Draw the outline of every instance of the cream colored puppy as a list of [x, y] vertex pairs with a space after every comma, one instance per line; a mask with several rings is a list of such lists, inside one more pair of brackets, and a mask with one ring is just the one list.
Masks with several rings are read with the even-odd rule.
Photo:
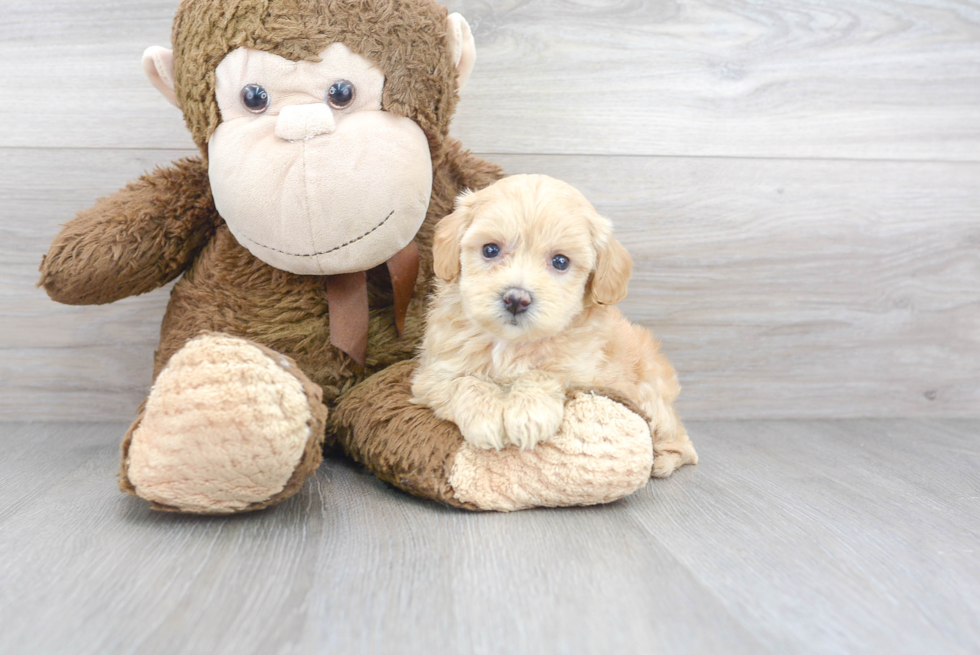
[[580, 192], [560, 181], [543, 175], [518, 175], [504, 179], [480, 191], [459, 196], [455, 211], [438, 224], [433, 243], [434, 268], [438, 281], [412, 389], [416, 401], [431, 407], [437, 416], [457, 423], [465, 440], [478, 447], [499, 449], [512, 443], [524, 450], [556, 435], [563, 418], [566, 389], [573, 387], [605, 387], [615, 389], [634, 401], [648, 417], [654, 441], [654, 476], [667, 476], [680, 466], [697, 462], [697, 455], [672, 405], [680, 390], [674, 369], [660, 352], [651, 332], [626, 320], [613, 305], [625, 297], [633, 261], [612, 235], [611, 222], [600, 216]]

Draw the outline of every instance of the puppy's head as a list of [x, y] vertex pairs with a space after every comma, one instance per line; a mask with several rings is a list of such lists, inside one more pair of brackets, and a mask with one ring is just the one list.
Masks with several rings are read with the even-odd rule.
[[469, 318], [499, 338], [510, 340], [535, 340], [559, 334], [589, 304], [611, 305], [620, 301], [626, 294], [632, 263], [627, 251], [613, 238], [610, 221], [600, 216], [580, 192], [563, 182], [541, 175], [510, 176], [476, 193], [465, 193], [458, 198], [455, 211], [438, 224], [433, 245], [435, 274], [442, 280], [459, 284], [464, 310]]

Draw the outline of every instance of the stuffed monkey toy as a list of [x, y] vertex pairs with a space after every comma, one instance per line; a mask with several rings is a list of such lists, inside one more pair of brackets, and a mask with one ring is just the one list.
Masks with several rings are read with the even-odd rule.
[[465, 189], [479, 189], [502, 177], [499, 168], [474, 157], [448, 136], [450, 119], [476, 56], [472, 34], [463, 18], [428, 0], [183, 0], [175, 15], [171, 49], [148, 48], [142, 65], [153, 85], [180, 110], [202, 154], [153, 171], [79, 214], [62, 228], [41, 265], [41, 284], [54, 300], [68, 304], [101, 304], [153, 290], [177, 278], [163, 322], [151, 390], [123, 441], [120, 488], [163, 510], [220, 515], [263, 508], [292, 496], [319, 466], [324, 448], [341, 449], [384, 480], [411, 493], [463, 508], [501, 510], [608, 502], [644, 486], [652, 471], [652, 446], [646, 421], [624, 400], [591, 389], [571, 393], [561, 434], [532, 451], [481, 451], [465, 444], [455, 426], [410, 403], [411, 360], [424, 330], [424, 306], [433, 274], [431, 247], [434, 224], [452, 211], [454, 198]]

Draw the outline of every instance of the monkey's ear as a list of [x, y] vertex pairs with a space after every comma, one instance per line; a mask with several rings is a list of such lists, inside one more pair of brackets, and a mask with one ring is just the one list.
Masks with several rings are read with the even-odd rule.
[[623, 246], [610, 234], [603, 244], [597, 249], [597, 257], [596, 268], [591, 284], [591, 297], [593, 302], [599, 305], [613, 305], [624, 299], [627, 295], [628, 283], [632, 269], [632, 258]]
[[451, 53], [457, 69], [457, 84], [459, 92], [463, 90], [475, 64], [476, 55], [475, 42], [470, 26], [462, 15], [458, 13], [448, 15], [447, 24], [447, 36]]
[[172, 50], [156, 46], [151, 46], [145, 50], [142, 59], [142, 68], [152, 84], [170, 103], [179, 108], [174, 88], [174, 59]]
[[455, 211], [441, 220], [437, 225], [434, 233], [432, 250], [433, 256], [433, 266], [436, 276], [445, 281], [452, 282], [458, 278], [461, 268], [460, 261], [461, 251], [460, 244], [462, 237], [472, 220], [473, 202], [474, 194], [469, 191], [465, 191], [457, 198]]

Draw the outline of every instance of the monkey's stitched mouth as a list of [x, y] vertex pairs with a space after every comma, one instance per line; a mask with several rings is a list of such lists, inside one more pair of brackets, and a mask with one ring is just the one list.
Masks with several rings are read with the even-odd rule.
[[246, 240], [262, 248], [295, 257], [314, 257], [335, 252], [351, 245], [365, 238], [387, 223], [394, 214], [396, 210], [392, 210], [380, 223], [364, 233], [341, 244], [327, 250], [311, 253], [293, 253], [263, 244], [243, 234], [241, 236]]

